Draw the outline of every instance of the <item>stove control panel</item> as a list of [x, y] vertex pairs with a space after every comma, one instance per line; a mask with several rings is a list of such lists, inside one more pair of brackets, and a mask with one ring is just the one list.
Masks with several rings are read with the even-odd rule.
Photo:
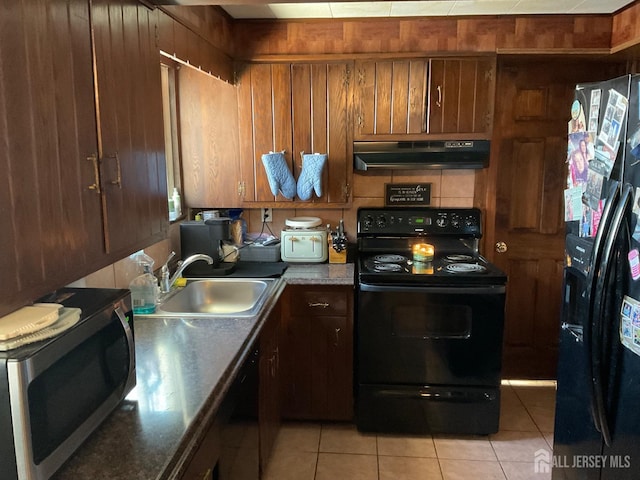
[[446, 235], [481, 238], [481, 211], [476, 208], [429, 208], [425, 207], [408, 209], [398, 208], [361, 208], [358, 212], [358, 235]]

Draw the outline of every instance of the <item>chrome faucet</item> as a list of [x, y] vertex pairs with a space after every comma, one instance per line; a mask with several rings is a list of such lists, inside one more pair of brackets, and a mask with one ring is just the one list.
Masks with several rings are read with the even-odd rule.
[[176, 253], [172, 251], [161, 270], [160, 292], [164, 294], [169, 292], [177, 280], [188, 266], [193, 263], [200, 260], [205, 260], [211, 266], [214, 262], [213, 258], [205, 254], [195, 254], [188, 257], [183, 261], [178, 263], [178, 267], [175, 273], [170, 278], [170, 274], [168, 264], [175, 254]]

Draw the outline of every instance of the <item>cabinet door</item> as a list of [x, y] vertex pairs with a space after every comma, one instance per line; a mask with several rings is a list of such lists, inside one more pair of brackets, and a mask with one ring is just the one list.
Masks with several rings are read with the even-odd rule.
[[271, 313], [261, 333], [260, 342], [260, 349], [259, 372], [260, 378], [259, 385], [259, 426], [260, 470], [264, 472], [280, 428], [281, 411], [280, 400], [280, 309], [279, 304]]
[[103, 206], [103, 217], [106, 249], [109, 254], [127, 254], [165, 237], [168, 226], [168, 215], [162, 115], [161, 79], [159, 50], [156, 45], [155, 26], [156, 14], [135, 0], [93, 0], [91, 4], [91, 16], [94, 36], [96, 73], [95, 78], [98, 115], [99, 153]]
[[353, 377], [353, 349], [352, 292], [349, 288], [341, 286], [312, 287], [304, 286], [289, 286], [286, 292], [283, 308], [282, 374], [283, 398], [283, 416], [291, 419], [340, 420], [350, 420], [353, 415], [353, 397], [352, 393]]
[[91, 156], [97, 151], [88, 1], [80, 0], [27, 2], [19, 0], [3, 0], [0, 18], [0, 168], [3, 173], [0, 177], [0, 262], [0, 317], [43, 294], [90, 272], [103, 253], [100, 196], [88, 187], [96, 182]]
[[351, 171], [351, 139], [349, 107], [351, 100], [351, 62], [335, 63], [266, 64], [242, 65], [239, 71], [238, 92], [241, 170], [245, 206], [257, 203], [291, 202], [280, 194], [274, 196], [270, 189], [261, 156], [271, 151], [284, 151], [285, 162], [296, 180], [302, 169], [302, 153], [325, 153], [329, 156], [322, 173], [321, 186], [322, 194], [319, 198], [314, 194], [309, 202], [297, 203], [296, 207], [306, 204], [343, 204], [349, 201], [349, 186]]
[[434, 59], [430, 60], [429, 109], [428, 134], [464, 133], [490, 135], [493, 121], [493, 109], [495, 82], [495, 58], [481, 58], [449, 59]]
[[180, 130], [182, 157], [184, 196], [186, 204], [192, 208], [212, 206], [229, 208], [240, 206], [241, 201], [238, 190], [239, 174], [240, 167], [238, 162], [239, 144], [237, 125], [238, 121], [237, 92], [234, 86], [195, 69], [183, 66], [179, 71], [178, 89], [179, 93], [178, 98], [180, 114]]
[[270, 188], [265, 170], [261, 160], [263, 154], [273, 151], [283, 151], [288, 168], [293, 171], [291, 113], [291, 76], [289, 64], [258, 64], [242, 66], [239, 73], [238, 94], [240, 129], [240, 136], [243, 144], [241, 148], [241, 175], [244, 187], [244, 202], [285, 202], [289, 200], [280, 194], [274, 196]]
[[351, 69], [351, 63], [291, 64], [292, 117], [294, 164], [294, 177], [298, 179], [303, 168], [301, 153], [325, 153], [329, 156], [322, 173], [321, 186], [322, 194], [319, 198], [314, 193], [310, 201], [317, 203], [344, 203], [348, 201], [348, 187], [351, 162], [349, 155], [351, 140], [348, 127]]
[[426, 126], [426, 105], [427, 61], [422, 59], [415, 60], [381, 61], [365, 61], [356, 63], [355, 99], [356, 118], [355, 123], [356, 139], [365, 139], [371, 135], [394, 135], [417, 134], [425, 132]]
[[318, 317], [311, 322], [311, 370], [310, 374], [312, 379], [311, 406], [311, 414], [313, 418], [341, 421], [351, 420], [353, 416], [353, 346], [353, 339], [351, 319], [345, 316]]

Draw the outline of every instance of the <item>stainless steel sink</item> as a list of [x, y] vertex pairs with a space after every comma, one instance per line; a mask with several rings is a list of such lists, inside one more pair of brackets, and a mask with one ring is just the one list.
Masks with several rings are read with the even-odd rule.
[[213, 317], [249, 317], [257, 314], [272, 290], [275, 279], [215, 279], [193, 280], [187, 283], [186, 287], [169, 296], [158, 305], [155, 313], [148, 316]]

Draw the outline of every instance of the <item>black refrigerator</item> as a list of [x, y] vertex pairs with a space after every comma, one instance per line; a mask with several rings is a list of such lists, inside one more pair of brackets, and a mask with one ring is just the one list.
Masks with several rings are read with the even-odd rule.
[[609, 81], [577, 85], [568, 126], [567, 185], [565, 192], [565, 217], [567, 228], [562, 317], [559, 344], [559, 357], [553, 457], [535, 457], [551, 464], [552, 479], [611, 480], [640, 479], [640, 210], [640, 135], [639, 76], [626, 75]]

